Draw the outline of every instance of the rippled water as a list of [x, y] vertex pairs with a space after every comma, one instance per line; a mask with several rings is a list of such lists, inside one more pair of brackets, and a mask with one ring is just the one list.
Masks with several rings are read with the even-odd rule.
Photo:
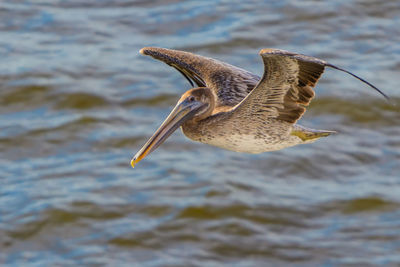
[[[268, 266], [288, 265], [311, 266], [399, 266], [400, 262], [400, 91], [400, 5], [398, 1], [235, 1], [63, 1], [45, 0], [35, 1], [9, 1], [0, 2], [0, 265], [29, 266], [101, 265], [112, 266]], [[166, 65], [138, 54], [140, 47], [152, 45], [185, 50], [213, 57], [261, 74], [262, 66], [258, 53], [260, 48], [275, 47], [316, 56], [353, 71], [375, 84], [391, 96], [397, 107], [391, 106], [378, 94], [355, 79], [333, 70], [327, 70], [317, 87], [317, 96], [301, 123], [312, 128], [337, 130], [338, 134], [311, 144], [259, 155], [240, 154], [189, 141], [178, 131], [163, 145], [133, 169], [129, 165], [130, 159], [162, 121], [181, 94], [190, 87], [180, 74]]]

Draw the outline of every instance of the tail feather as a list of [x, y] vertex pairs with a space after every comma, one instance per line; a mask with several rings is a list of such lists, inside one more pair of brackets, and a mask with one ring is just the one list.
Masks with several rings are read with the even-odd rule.
[[298, 125], [295, 125], [292, 130], [291, 135], [299, 137], [303, 142], [315, 141], [317, 139], [322, 137], [326, 137], [332, 134], [337, 133], [336, 131], [323, 130], [319, 130], [311, 129]]

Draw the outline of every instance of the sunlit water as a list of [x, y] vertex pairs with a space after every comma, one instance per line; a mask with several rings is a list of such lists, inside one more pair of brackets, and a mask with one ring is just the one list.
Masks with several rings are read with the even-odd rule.
[[53, 1], [9, 1], [0, 2], [0, 265], [39, 266], [91, 265], [96, 266], [272, 266], [287, 265], [312, 266], [399, 266], [400, 259], [400, 113], [373, 90], [343, 73], [327, 69], [317, 88], [317, 97], [300, 123], [311, 128], [337, 130], [338, 134], [311, 144], [259, 155], [238, 154], [190, 141], [179, 130], [163, 145], [132, 170], [129, 160], [164, 119], [181, 94], [191, 87], [180, 74], [164, 64], [138, 54], [140, 47], [152, 45], [185, 50], [220, 59], [258, 74], [262, 74], [262, 64], [258, 52], [261, 48], [277, 47], [318, 57], [353, 71], [381, 88], [400, 106], [400, 5], [398, 1], [219, 1]]

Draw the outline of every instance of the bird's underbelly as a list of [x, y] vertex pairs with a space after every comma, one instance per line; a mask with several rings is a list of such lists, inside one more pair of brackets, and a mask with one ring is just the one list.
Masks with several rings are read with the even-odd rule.
[[288, 136], [284, 138], [271, 137], [265, 136], [263, 138], [257, 137], [253, 135], [242, 135], [234, 134], [227, 136], [220, 136], [214, 137], [210, 139], [200, 140], [196, 140], [203, 143], [229, 150], [238, 152], [251, 153], [259, 153], [278, 150], [303, 143], [301, 139], [295, 136]]

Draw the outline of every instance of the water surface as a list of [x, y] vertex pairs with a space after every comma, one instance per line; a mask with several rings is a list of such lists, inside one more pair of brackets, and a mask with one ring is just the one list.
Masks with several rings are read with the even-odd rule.
[[262, 65], [258, 52], [261, 48], [275, 47], [315, 56], [353, 71], [381, 88], [400, 106], [399, 80], [400, 66], [400, 6], [398, 1], [174, 1], [22, 1], [1, 1], [0, 8], [0, 233], [0, 264], [18, 266], [61, 266], [72, 265], [105, 266], [364, 266], [400, 266], [400, 112], [375, 92], [349, 75], [328, 69], [317, 86], [317, 96], [300, 123], [311, 128], [337, 130], [338, 134], [311, 144], [258, 155], [240, 154], [189, 141], [178, 131], [162, 146], [133, 169], [129, 165], [130, 159], [164, 119], [181, 94], [191, 86], [174, 69], [138, 54], [140, 48], [151, 45], [185, 50], [226, 61], [261, 75]]

